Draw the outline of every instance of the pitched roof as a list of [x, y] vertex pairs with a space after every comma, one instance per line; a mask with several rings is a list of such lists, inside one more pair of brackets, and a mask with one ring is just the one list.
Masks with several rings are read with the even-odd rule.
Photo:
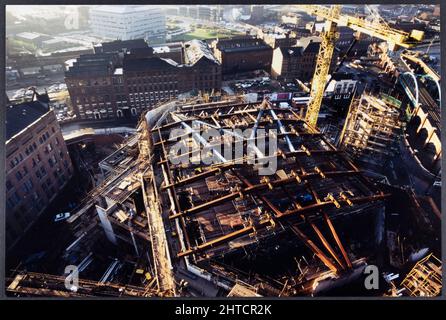
[[214, 63], [221, 64], [216, 58], [211, 50], [209, 46], [205, 41], [196, 40], [192, 40], [185, 43], [185, 51], [187, 59], [189, 64], [194, 64], [198, 62], [204, 58]]

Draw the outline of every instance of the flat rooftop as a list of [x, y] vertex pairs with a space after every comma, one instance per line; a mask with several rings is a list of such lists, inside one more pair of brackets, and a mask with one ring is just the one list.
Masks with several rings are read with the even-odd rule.
[[30, 125], [50, 111], [47, 106], [39, 101], [32, 101], [29, 102], [13, 105], [8, 106], [6, 110], [6, 140], [8, 140], [21, 131]]

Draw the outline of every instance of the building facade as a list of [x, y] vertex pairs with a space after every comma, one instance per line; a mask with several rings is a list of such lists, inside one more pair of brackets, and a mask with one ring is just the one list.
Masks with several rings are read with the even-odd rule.
[[297, 41], [297, 38], [291, 35], [291, 32], [281, 33], [271, 33], [267, 32], [263, 34], [263, 39], [265, 43], [272, 47], [274, 50], [278, 47], [291, 47], [295, 45]]
[[40, 96], [36, 94], [33, 101], [21, 104], [8, 106], [6, 112], [6, 195], [6, 244], [8, 249], [14, 246], [21, 237], [64, 187], [72, 176], [73, 170], [72, 163], [55, 114], [49, 107], [48, 96]]
[[94, 34], [101, 37], [120, 40], [127, 40], [143, 38], [149, 41], [149, 43], [161, 43], [165, 42], [166, 32], [166, 20], [164, 12], [161, 9], [154, 6], [141, 6], [131, 5], [121, 6], [108, 5], [92, 8], [90, 11], [90, 25]]
[[287, 47], [279, 47], [274, 50], [271, 69], [271, 76], [275, 79], [287, 82], [291, 82], [297, 79], [305, 82], [311, 80], [315, 69], [318, 52], [319, 52], [320, 42], [312, 41], [302, 42], [303, 46]]
[[240, 72], [246, 72], [258, 70], [270, 71], [273, 49], [261, 39], [248, 36], [244, 36], [242, 37], [238, 37], [226, 39], [218, 39], [211, 43], [215, 55], [222, 65], [222, 74], [232, 74]]
[[78, 119], [89, 120], [96, 120], [138, 117], [145, 110], [152, 107], [161, 101], [172, 99], [185, 92], [210, 92], [221, 88], [221, 66], [219, 62], [213, 55], [212, 51], [204, 41], [193, 40], [182, 45], [181, 63], [168, 58], [160, 58], [152, 48], [146, 46], [127, 50], [127, 46], [124, 42], [113, 52], [106, 52], [81, 56], [66, 73], [65, 78], [74, 112]]

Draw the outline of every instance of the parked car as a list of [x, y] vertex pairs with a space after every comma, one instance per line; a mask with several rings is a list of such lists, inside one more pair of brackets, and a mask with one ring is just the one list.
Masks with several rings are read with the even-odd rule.
[[68, 212], [64, 212], [66, 213], [60, 213], [55, 216], [54, 221], [55, 222], [57, 222], [65, 220], [69, 218], [71, 214]]

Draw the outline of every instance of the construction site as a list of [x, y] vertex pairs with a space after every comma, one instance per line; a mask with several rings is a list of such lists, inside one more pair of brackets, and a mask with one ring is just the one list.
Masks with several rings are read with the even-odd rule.
[[[436, 197], [427, 191], [423, 178], [416, 180], [412, 163], [421, 166], [429, 188], [440, 176], [408, 155], [406, 130], [413, 120], [407, 117], [406, 105], [411, 104], [410, 89], [405, 87], [375, 93], [367, 90], [353, 96], [344, 116], [320, 117], [321, 112], [333, 109], [324, 97], [338, 26], [346, 26], [387, 43], [389, 52], [414, 47], [424, 36], [415, 30], [409, 32], [393, 29], [378, 17], [369, 21], [341, 14], [339, 4], [330, 7], [306, 6], [309, 14], [325, 19], [326, 23], [307, 103], [297, 106], [291, 98], [287, 106], [267, 96], [255, 102], [242, 95], [221, 95], [215, 93], [163, 102], [143, 114], [134, 134], [127, 136], [115, 151], [100, 162], [101, 180], [75, 209], [65, 223], [66, 237], [64, 246], [55, 256], [55, 263], [40, 273], [18, 267], [11, 271], [6, 284], [9, 296], [94, 297], [300, 297], [312, 296], [433, 297], [441, 294], [441, 209]], [[365, 270], [371, 264], [379, 269], [380, 288], [371, 290], [364, 286]], [[415, 115], [422, 107], [420, 103], [409, 108]], [[442, 153], [437, 153], [432, 168], [436, 168]], [[345, 57], [338, 60], [334, 73], [342, 66]]]
[[[384, 233], [392, 234], [388, 223], [398, 215], [408, 221], [421, 214], [422, 207], [398, 204], [399, 195], [376, 178], [366, 176], [347, 156], [328, 141], [326, 137], [292, 110], [275, 107], [269, 102], [247, 103], [235, 98], [219, 102], [184, 104], [175, 101], [148, 112], [138, 128], [138, 133], [125, 141], [120, 148], [100, 163], [106, 179], [91, 194], [80, 209], [66, 221], [73, 240], [62, 252], [60, 267], [73, 264], [78, 268], [82, 290], [76, 291], [72, 296], [175, 296], [183, 294], [194, 296], [225, 296], [236, 284], [263, 296], [277, 296], [314, 295], [359, 280], [366, 265], [385, 262]], [[246, 157], [227, 160], [219, 151], [222, 144], [241, 144], [246, 148], [249, 139], [235, 134], [230, 129], [254, 128], [253, 137], [258, 129], [277, 129], [277, 150], [273, 155], [263, 156], [278, 159], [275, 174], [261, 176], [258, 172], [261, 163], [250, 163]], [[17, 272], [7, 291], [25, 295], [44, 295], [71, 296], [66, 291], [64, 277], [41, 274]], [[214, 156], [218, 162], [205, 167], [196, 162], [174, 164], [173, 158], [189, 154], [176, 154], [174, 148], [179, 138], [182, 144], [190, 147], [190, 154], [203, 152]], [[196, 123], [202, 124], [202, 134], [208, 129], [216, 129], [224, 134], [219, 138], [204, 142], [193, 128]], [[188, 133], [185, 137], [171, 137], [170, 132], [177, 128], [188, 128]], [[417, 197], [399, 189], [415, 202]], [[413, 243], [413, 252], [420, 248]], [[162, 114], [157, 119], [155, 112]]]

